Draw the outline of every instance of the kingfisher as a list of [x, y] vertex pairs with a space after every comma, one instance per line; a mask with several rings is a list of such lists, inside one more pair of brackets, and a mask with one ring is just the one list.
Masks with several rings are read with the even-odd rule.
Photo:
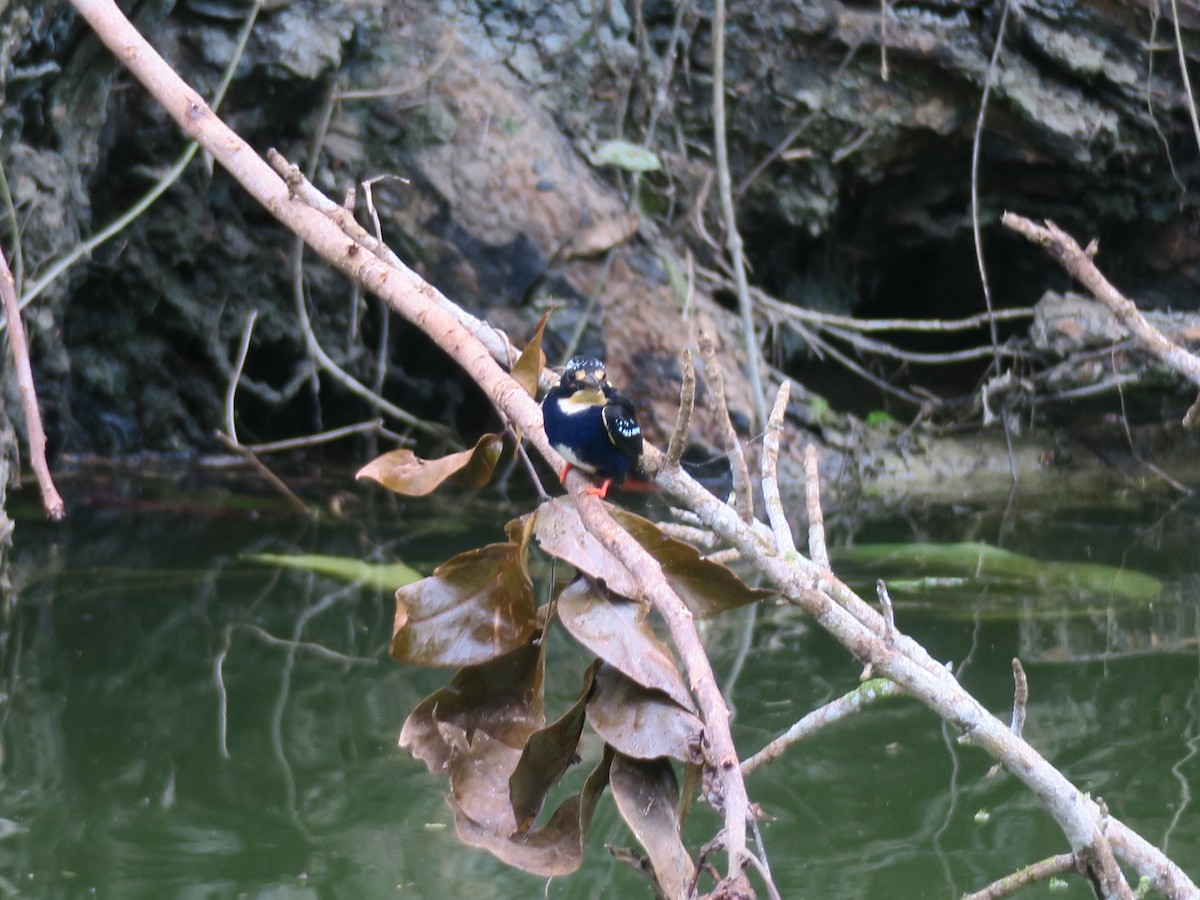
[[611, 484], [621, 485], [628, 471], [636, 467], [642, 451], [643, 437], [632, 402], [618, 391], [608, 380], [604, 363], [595, 357], [576, 356], [568, 362], [558, 385], [547, 393], [542, 404], [545, 431], [552, 446], [567, 461], [559, 476], [563, 482], [571, 466], [603, 478], [602, 485], [588, 488], [586, 492], [604, 498]]

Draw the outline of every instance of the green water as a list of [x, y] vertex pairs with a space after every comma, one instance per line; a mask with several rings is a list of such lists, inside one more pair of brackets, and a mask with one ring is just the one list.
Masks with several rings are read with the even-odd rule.
[[[423, 569], [479, 540], [495, 540], [518, 505], [439, 502], [380, 506], [348, 523], [308, 526], [282, 515], [244, 516], [201, 507], [179, 511], [75, 509], [64, 526], [20, 520], [11, 559], [16, 601], [0, 621], [0, 897], [649, 897], [638, 875], [610, 859], [603, 845], [632, 846], [607, 797], [602, 800], [583, 871], [547, 884], [457, 843], [441, 782], [395, 746], [406, 713], [450, 673], [402, 668], [386, 658], [394, 601], [382, 592], [244, 562], [244, 553], [325, 553], [405, 560]], [[1200, 654], [1196, 640], [1198, 506], [1077, 510], [943, 510], [883, 520], [830, 517], [830, 542], [983, 540], [1046, 559], [1110, 562], [1143, 569], [1165, 580], [1164, 594], [1149, 606], [1102, 598], [1001, 595], [979, 585], [897, 598], [899, 624], [943, 660], [953, 660], [968, 688], [1006, 720], [1012, 697], [1011, 657], [1021, 655], [1031, 680], [1026, 737], [1070, 777], [1200, 878], [1200, 804], [1190, 790], [1200, 779]], [[1011, 776], [985, 777], [991, 763], [980, 751], [958, 746], [937, 718], [911, 700], [895, 699], [817, 736], [750, 778], [749, 791], [772, 818], [762, 826], [770, 862], [783, 897], [954, 898], [1018, 867], [1067, 849], [1059, 831]], [[734, 736], [747, 756], [816, 706], [854, 687], [860, 667], [795, 610], [767, 605], [713, 624], [705, 637], [737, 711]], [[553, 663], [573, 673], [550, 681], [552, 714], [572, 701], [585, 660], [559, 632]], [[693, 849], [715, 831], [715, 814], [701, 809], [688, 825]], [[263, 633], [336, 651], [339, 658], [264, 641]], [[1077, 880], [1056, 896], [1089, 897]]]

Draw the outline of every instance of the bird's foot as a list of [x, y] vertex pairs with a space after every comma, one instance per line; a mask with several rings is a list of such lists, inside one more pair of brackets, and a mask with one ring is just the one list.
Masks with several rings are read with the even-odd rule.
[[603, 485], [597, 486], [592, 486], [585, 489], [585, 493], [601, 498], [605, 498], [612, 482], [611, 478], [604, 480]]

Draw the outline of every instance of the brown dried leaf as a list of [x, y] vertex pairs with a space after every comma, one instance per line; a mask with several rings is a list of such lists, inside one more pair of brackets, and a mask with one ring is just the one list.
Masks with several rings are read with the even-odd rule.
[[583, 859], [583, 845], [590, 827], [597, 802], [607, 782], [613, 752], [608, 747], [598, 767], [590, 774], [582, 790], [562, 803], [545, 826], [528, 832], [516, 834], [502, 834], [468, 817], [451, 798], [450, 804], [455, 816], [456, 831], [460, 840], [469, 845], [485, 849], [504, 862], [543, 877], [569, 874], [579, 869]]
[[494, 544], [459, 554], [437, 568], [432, 575], [396, 591], [397, 607], [390, 655], [400, 662], [429, 666], [472, 666], [491, 660], [525, 644], [536, 630], [536, 603], [521, 547], [513, 542]]
[[521, 353], [511, 370], [511, 375], [526, 391], [532, 397], [536, 398], [540, 376], [545, 366], [546, 358], [541, 346], [544, 329], [551, 314], [554, 310], [553, 307], [543, 314], [536, 325], [533, 336]]
[[694, 711], [694, 705], [686, 684], [678, 669], [671, 650], [655, 636], [649, 620], [649, 607], [645, 604], [602, 592], [585, 579], [578, 579], [560, 593], [557, 608], [559, 619], [574, 638], [606, 662], [643, 687], [661, 691], [683, 707]]
[[619, 812], [647, 853], [653, 866], [653, 873], [663, 896], [671, 898], [688, 897], [695, 866], [680, 837], [681, 825], [677, 812], [679, 796], [678, 785], [673, 768], [667, 759], [647, 760], [632, 759], [618, 752], [614, 759], [610, 773], [610, 784]]
[[698, 550], [690, 544], [667, 536], [653, 523], [643, 517], [611, 505], [609, 510], [615, 520], [633, 536], [659, 563], [672, 586], [697, 618], [706, 618], [772, 596], [774, 592], [750, 587], [728, 567], [702, 558]]
[[433, 460], [422, 459], [410, 450], [404, 448], [387, 452], [361, 468], [356, 475], [356, 479], [370, 478], [392, 491], [409, 496], [426, 496], [449, 478], [454, 477], [455, 483], [471, 488], [481, 487], [488, 482], [503, 451], [503, 435], [496, 433], [482, 435], [474, 448], [458, 452]]
[[598, 663], [593, 663], [585, 673], [583, 689], [576, 703], [556, 721], [530, 735], [526, 742], [520, 759], [509, 780], [509, 792], [518, 830], [524, 831], [530, 828], [541, 809], [549, 790], [558, 782], [570, 765], [577, 761], [578, 748], [585, 721], [585, 711]]
[[534, 535], [543, 551], [564, 561], [590, 576], [616, 594], [635, 598], [640, 594], [636, 580], [621, 563], [586, 530], [573, 504], [564, 498], [556, 498], [540, 505], [535, 514]]
[[587, 720], [594, 730], [609, 744], [622, 753], [640, 759], [652, 759], [663, 756], [670, 756], [685, 762], [696, 761], [703, 724], [696, 715], [680, 706], [663, 693], [643, 688], [611, 666], [603, 665], [597, 673], [592, 697], [587, 706]]
[[[432, 693], [410, 713], [401, 731], [399, 745], [416, 758], [424, 761], [431, 772], [447, 771], [452, 759], [471, 751], [471, 736], [486, 735], [519, 752], [531, 734], [544, 726], [543, 683], [539, 645], [528, 643], [515, 651], [483, 664], [465, 668], [455, 673], [449, 685]], [[505, 772], [499, 782], [506, 784], [511, 772]]]
[[568, 246], [566, 253], [567, 258], [596, 256], [629, 240], [637, 232], [640, 222], [638, 215], [630, 214], [601, 220], [590, 227], [577, 232]]

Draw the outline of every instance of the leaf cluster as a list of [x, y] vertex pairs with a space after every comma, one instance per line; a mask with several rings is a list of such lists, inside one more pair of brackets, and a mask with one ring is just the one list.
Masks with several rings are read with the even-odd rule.
[[[463, 552], [442, 563], [431, 575], [397, 590], [391, 656], [404, 664], [457, 669], [447, 685], [431, 694], [410, 713], [401, 731], [400, 745], [449, 782], [449, 802], [460, 841], [486, 850], [512, 866], [546, 877], [578, 870], [597, 802], [607, 787], [651, 864], [643, 867], [667, 896], [685, 896], [697, 869], [680, 836], [692, 792], [704, 773], [704, 727], [674, 650], [657, 637], [653, 610], [641, 596], [637, 580], [584, 526], [573, 504], [561, 497], [541, 503], [535, 511], [506, 525], [506, 540]], [[770, 593], [750, 588], [729, 568], [703, 558], [693, 546], [668, 536], [648, 520], [613, 506], [608, 511], [660, 564], [668, 580], [698, 620], [769, 597]], [[455, 474], [493, 468], [498, 454], [491, 434], [473, 449], [429, 463], [399, 450], [373, 461], [359, 473], [395, 490], [424, 494]], [[562, 631], [593, 655], [573, 705], [555, 721], [547, 721], [545, 703], [547, 677], [566, 677], [547, 671], [547, 646]], [[529, 562], [535, 551], [573, 567], [575, 574], [549, 602], [538, 605]], [[546, 813], [548, 795], [583, 758], [588, 732], [600, 739], [586, 744], [592, 767], [581, 787]]]

